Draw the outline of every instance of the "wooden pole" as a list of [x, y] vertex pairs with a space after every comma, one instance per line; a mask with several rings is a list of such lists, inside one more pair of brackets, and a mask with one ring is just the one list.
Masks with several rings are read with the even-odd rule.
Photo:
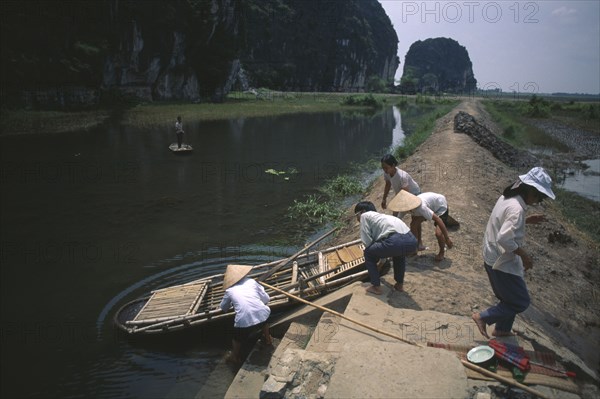
[[303, 299], [280, 289], [272, 286], [264, 282], [258, 282], [266, 287], [281, 293], [293, 299], [306, 304], [314, 307], [323, 311], [325, 311], [356, 324], [373, 331], [396, 339], [409, 344], [421, 347], [424, 347], [421, 344], [408, 340], [396, 335], [373, 327], [359, 321], [346, 316], [340, 313], [324, 307]]
[[540, 392], [509, 378], [499, 375], [469, 362], [461, 359], [462, 364], [466, 367], [486, 376], [493, 378], [503, 383], [517, 387], [538, 397], [544, 399], [549, 399], [549, 397]]
[[318, 238], [290, 257], [285, 259], [268, 271], [261, 276], [255, 279], [260, 282], [265, 280], [273, 274], [291, 262], [299, 256], [305, 251], [336, 231], [338, 228], [336, 227]]
[[[268, 288], [272, 289], [300, 302], [316, 308], [330, 313], [375, 332], [394, 338], [406, 343], [420, 347], [425, 347], [425, 346], [416, 342], [407, 340], [399, 336], [373, 327], [354, 319], [348, 317], [340, 313], [316, 304], [310, 302], [277, 288], [273, 287], [268, 284], [263, 282], [258, 282]], [[538, 391], [518, 382], [492, 372], [461, 359], [462, 364], [466, 367], [504, 383], [517, 387], [538, 397], [544, 399], [549, 399], [548, 397]]]

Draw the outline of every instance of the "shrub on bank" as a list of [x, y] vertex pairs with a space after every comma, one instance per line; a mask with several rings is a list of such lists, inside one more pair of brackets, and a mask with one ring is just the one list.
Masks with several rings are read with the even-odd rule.
[[294, 200], [293, 205], [288, 208], [288, 214], [291, 220], [295, 220], [305, 225], [321, 225], [339, 219], [344, 210], [341, 204], [344, 198], [353, 195], [361, 193], [363, 189], [362, 186], [355, 177], [347, 175], [341, 175], [327, 181], [319, 190], [323, 194], [313, 194], [306, 196], [304, 200]]
[[368, 94], [364, 96], [347, 96], [342, 100], [341, 104], [351, 106], [359, 106], [378, 107], [381, 105], [372, 94]]

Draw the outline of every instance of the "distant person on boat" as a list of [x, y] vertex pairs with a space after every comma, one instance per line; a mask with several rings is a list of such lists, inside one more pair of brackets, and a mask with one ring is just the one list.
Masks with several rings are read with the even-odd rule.
[[495, 324], [492, 336], [513, 336], [512, 328], [516, 315], [526, 310], [530, 304], [530, 298], [523, 273], [533, 267], [533, 259], [524, 249], [525, 224], [536, 224], [541, 222], [545, 219], [543, 215], [533, 215], [526, 217], [527, 206], [539, 203], [546, 198], [556, 199], [551, 187], [552, 179], [542, 167], [535, 167], [526, 174], [520, 175], [518, 180], [504, 189], [503, 194], [497, 201], [489, 218], [484, 235], [483, 249], [484, 267], [489, 279], [494, 294], [499, 299], [499, 303], [479, 313], [474, 313], [472, 317], [482, 335], [488, 339], [487, 325]]
[[422, 223], [426, 220], [433, 220], [435, 228], [435, 235], [438, 241], [439, 251], [433, 260], [438, 261], [443, 260], [445, 255], [445, 247], [452, 248], [453, 244], [448, 234], [447, 225], [449, 218], [449, 213], [448, 204], [446, 198], [441, 194], [430, 192], [423, 193], [415, 196], [405, 191], [403, 191], [391, 200], [388, 208], [394, 211], [403, 212], [410, 211], [412, 216], [410, 226], [410, 230], [414, 234], [418, 241], [418, 251], [422, 251], [426, 249], [422, 242]]
[[[420, 187], [410, 175], [405, 171], [399, 168], [397, 159], [392, 154], [387, 154], [381, 158], [381, 164], [384, 174], [385, 186], [381, 205], [382, 209], [387, 209], [387, 197], [392, 187], [396, 196], [401, 190], [405, 190], [416, 196], [421, 193]], [[398, 216], [398, 212], [394, 212], [394, 216]], [[401, 218], [404, 215], [400, 215]]]
[[184, 130], [183, 129], [182, 120], [181, 116], [178, 116], [175, 125], [175, 132], [176, 132], [178, 148], [181, 149], [183, 141]]
[[231, 356], [228, 360], [237, 365], [241, 364], [241, 352], [242, 346], [250, 337], [255, 331], [262, 330], [263, 342], [268, 345], [272, 345], [272, 338], [269, 331], [269, 327], [267, 320], [270, 315], [271, 311], [267, 304], [270, 298], [262, 286], [253, 279], [245, 276], [251, 271], [252, 266], [238, 265], [228, 265], [224, 277], [223, 288], [225, 291], [220, 307], [224, 312], [233, 307], [235, 312], [234, 329], [234, 333], [232, 341], [232, 352]]
[[376, 265], [381, 258], [393, 257], [394, 278], [396, 282], [394, 288], [399, 291], [403, 291], [404, 278], [406, 266], [406, 255], [414, 253], [417, 247], [417, 241], [407, 225], [399, 218], [377, 212], [373, 203], [366, 201], [357, 203], [354, 210], [356, 217], [360, 223], [360, 237], [365, 247], [364, 251], [365, 263], [372, 286], [367, 288], [367, 292], [379, 295], [383, 293], [381, 286], [380, 275]]

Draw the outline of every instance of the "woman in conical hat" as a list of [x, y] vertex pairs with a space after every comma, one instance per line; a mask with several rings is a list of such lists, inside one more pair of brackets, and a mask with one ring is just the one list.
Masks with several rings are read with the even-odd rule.
[[537, 224], [544, 220], [543, 215], [533, 215], [525, 217], [528, 206], [536, 204], [547, 198], [556, 198], [551, 188], [552, 180], [545, 170], [540, 167], [535, 167], [526, 174], [520, 176], [516, 182], [505, 189], [493, 208], [485, 230], [483, 249], [484, 266], [494, 293], [498, 299], [499, 303], [479, 313], [474, 313], [472, 317], [482, 335], [488, 338], [487, 325], [495, 324], [495, 328], [492, 333], [493, 336], [507, 336], [514, 335], [512, 328], [516, 315], [526, 310], [530, 303], [530, 297], [524, 277], [525, 272], [533, 267], [533, 261], [524, 248], [525, 224]]
[[228, 265], [224, 276], [223, 285], [225, 292], [224, 296], [219, 307], [224, 311], [228, 311], [232, 306], [235, 312], [234, 329], [234, 335], [232, 341], [232, 353], [230, 359], [233, 363], [237, 365], [241, 364], [241, 351], [243, 343], [247, 340], [253, 332], [260, 329], [262, 331], [264, 342], [269, 345], [273, 343], [270, 335], [269, 328], [267, 321], [271, 311], [267, 304], [270, 299], [263, 286], [257, 283], [254, 279], [247, 277], [253, 266], [243, 265]]

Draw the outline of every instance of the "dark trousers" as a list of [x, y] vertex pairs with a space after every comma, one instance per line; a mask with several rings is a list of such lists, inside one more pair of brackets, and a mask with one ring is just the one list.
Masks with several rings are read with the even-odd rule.
[[182, 132], [178, 132], [177, 134], [176, 132], [177, 138], [178, 148], [181, 148], [183, 139], [183, 134]]
[[389, 257], [393, 258], [394, 279], [398, 283], [403, 284], [406, 265], [406, 256], [417, 251], [417, 241], [414, 235], [410, 232], [405, 234], [393, 233], [387, 237], [373, 243], [364, 250], [365, 262], [372, 285], [377, 286], [381, 285], [379, 272], [377, 269], [377, 264], [380, 259]]
[[501, 332], [511, 332], [514, 321], [516, 315], [526, 310], [530, 304], [530, 298], [526, 284], [523, 278], [519, 276], [493, 269], [490, 265], [484, 264], [492, 288], [495, 295], [500, 301], [497, 305], [491, 307], [480, 313], [481, 318], [487, 325], [496, 324], [495, 329]]

